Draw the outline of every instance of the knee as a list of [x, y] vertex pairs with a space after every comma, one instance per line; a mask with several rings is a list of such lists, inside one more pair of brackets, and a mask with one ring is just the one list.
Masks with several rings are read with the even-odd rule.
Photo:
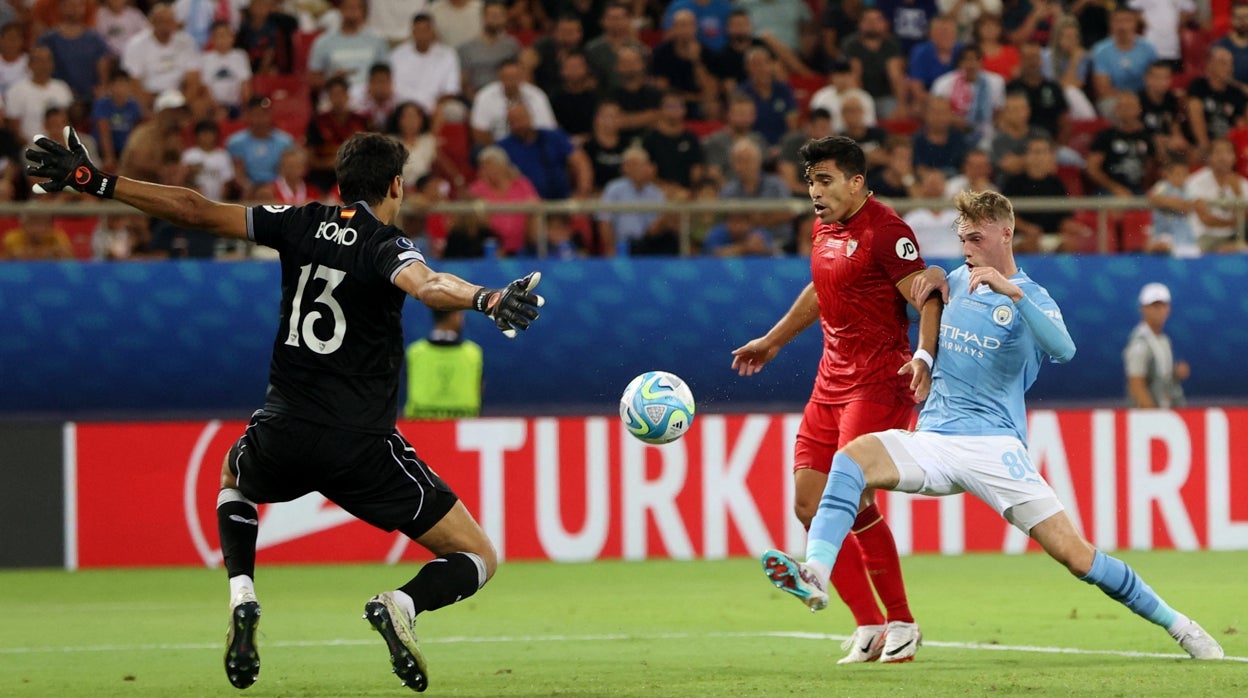
[[220, 486], [222, 489], [231, 488], [237, 488], [237, 477], [230, 467], [230, 460], [228, 452], [226, 456], [223, 460], [220, 481]]

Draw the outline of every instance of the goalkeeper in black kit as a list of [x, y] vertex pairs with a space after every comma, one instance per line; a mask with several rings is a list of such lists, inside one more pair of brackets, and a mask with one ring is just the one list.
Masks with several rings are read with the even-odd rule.
[[40, 135], [27, 153], [29, 176], [49, 180], [34, 185], [36, 194], [72, 190], [126, 203], [153, 217], [225, 237], [248, 239], [280, 251], [282, 288], [280, 324], [274, 341], [266, 401], [224, 459], [217, 505], [219, 536], [231, 591], [225, 670], [231, 685], [243, 690], [256, 681], [261, 667], [255, 635], [261, 611], [254, 586], [259, 504], [289, 501], [316, 490], [359, 519], [384, 530], [401, 532], [437, 556], [401, 587], [375, 595], [364, 606], [365, 619], [386, 639], [393, 670], [407, 687], [423, 692], [428, 684], [426, 663], [416, 643], [415, 616], [469, 598], [493, 576], [498, 560], [490, 540], [458, 497], [395, 428], [404, 345], [400, 316], [407, 295], [436, 310], [473, 309], [486, 315], [510, 338], [536, 320], [544, 299], [532, 291], [541, 279], [536, 271], [500, 289], [487, 289], [430, 268], [420, 250], [393, 223], [403, 198], [402, 168], [409, 154], [397, 140], [374, 133], [356, 133], [339, 149], [335, 168], [345, 206], [244, 206], [210, 201], [193, 190], [133, 180], [97, 170], [72, 128], [65, 129], [65, 145]]

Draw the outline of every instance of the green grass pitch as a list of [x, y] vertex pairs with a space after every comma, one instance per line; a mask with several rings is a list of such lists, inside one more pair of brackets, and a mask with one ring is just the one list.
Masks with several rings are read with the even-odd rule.
[[[912, 556], [903, 561], [914, 611], [924, 629], [925, 644], [912, 664], [838, 666], [840, 640], [852, 630], [852, 618], [839, 603], [816, 615], [769, 585], [756, 560], [612, 562], [586, 564], [508, 563], [480, 594], [455, 606], [422, 616], [416, 627], [430, 666], [431, 696], [1036, 696], [1248, 696], [1248, 595], [1244, 579], [1248, 552], [1120, 553], [1173, 606], [1197, 619], [1225, 646], [1229, 662], [1193, 662], [1161, 631], [1067, 574], [1043, 555]], [[224, 678], [222, 659], [228, 589], [221, 570], [165, 569], [112, 571], [5, 571], [0, 581], [0, 696], [223, 696], [239, 694]], [[260, 641], [263, 671], [246, 696], [410, 696], [391, 674], [384, 645], [360, 615], [367, 597], [405, 582], [415, 567], [357, 566], [262, 566], [256, 585], [263, 608]]]

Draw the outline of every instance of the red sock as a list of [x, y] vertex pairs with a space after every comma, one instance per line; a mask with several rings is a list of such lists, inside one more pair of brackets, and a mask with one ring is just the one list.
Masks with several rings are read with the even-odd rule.
[[870, 581], [884, 606], [888, 621], [914, 622], [909, 606], [896, 545], [890, 529], [874, 503], [860, 512], [854, 524], [853, 536], [858, 538], [863, 555], [864, 565], [869, 575]]
[[851, 534], [846, 536], [838, 555], [831, 576], [831, 583], [842, 600], [850, 610], [858, 626], [885, 624], [885, 619], [879, 608], [859, 543], [855, 535]]

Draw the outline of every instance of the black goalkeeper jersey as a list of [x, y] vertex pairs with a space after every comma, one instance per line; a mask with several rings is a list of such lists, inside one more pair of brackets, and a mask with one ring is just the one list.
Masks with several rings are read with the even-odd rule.
[[274, 344], [265, 409], [343, 430], [387, 434], [394, 430], [398, 406], [399, 376], [404, 352], [401, 313], [406, 294], [392, 282], [405, 266], [426, 261], [413, 242], [396, 227], [380, 223], [366, 204], [359, 202], [350, 206], [332, 207], [314, 203], [298, 207], [267, 205], [247, 209], [248, 238], [280, 252], [282, 283], [281, 319]]

